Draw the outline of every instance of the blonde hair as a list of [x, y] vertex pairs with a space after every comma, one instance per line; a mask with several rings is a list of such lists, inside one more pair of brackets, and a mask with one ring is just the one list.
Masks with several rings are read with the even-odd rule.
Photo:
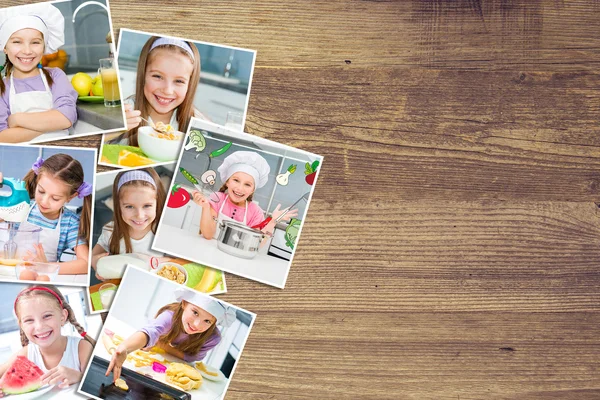
[[[156, 318], [162, 313], [166, 311], [172, 311], [173, 313], [171, 329], [167, 332], [159, 337], [159, 340], [165, 343], [170, 343], [177, 338], [180, 334], [185, 332], [182, 320], [182, 317], [184, 309], [184, 301], [164, 305], [157, 313], [155, 317]], [[213, 334], [216, 328], [216, 320], [206, 331], [199, 333], [190, 335], [182, 342], [176, 345], [173, 345], [174, 348], [188, 354], [197, 354], [205, 343]]]
[[[192, 58], [186, 50], [174, 45], [162, 45], [150, 50], [153, 43], [161, 37], [153, 36], [146, 43], [142, 48], [138, 62], [137, 71], [135, 99], [134, 99], [136, 108], [141, 111], [141, 117], [148, 119], [150, 105], [146, 99], [144, 93], [146, 69], [148, 65], [152, 60], [152, 54], [158, 49], [165, 49], [185, 55], [193, 64], [193, 70], [188, 82], [188, 86], [184, 100], [177, 108], [177, 121], [179, 126], [178, 131], [186, 132], [190, 121], [194, 114], [194, 108], [193, 103], [195, 95], [195, 88], [198, 84], [200, 79], [200, 55], [197, 48], [194, 43], [185, 41], [189, 46], [195, 58]], [[132, 146], [138, 146], [137, 134], [138, 132], [138, 126], [127, 132], [124, 137], [128, 139], [128, 144]]]
[[120, 206], [120, 193], [123, 188], [130, 187], [148, 187], [156, 191], [156, 215], [151, 227], [152, 232], [155, 233], [159, 222], [166, 199], [166, 193], [159, 176], [153, 168], [144, 168], [139, 171], [144, 171], [151, 175], [155, 183], [156, 187], [149, 182], [141, 180], [133, 180], [125, 183], [119, 188], [118, 183], [122, 175], [129, 171], [123, 171], [117, 174], [114, 181], [113, 186], [114, 214], [113, 212], [113, 228], [109, 244], [109, 250], [110, 254], [120, 254], [120, 239], [124, 240], [126, 253], [130, 253], [133, 251], [128, 226], [122, 216]]
[[[20, 292], [15, 301], [15, 312], [19, 321], [19, 327], [21, 324], [19, 314], [19, 305], [23, 299], [29, 299], [39, 297], [46, 299], [56, 305], [56, 307], [62, 311], [62, 309], [67, 310], [67, 321], [76, 329], [79, 334], [83, 334], [83, 338], [95, 347], [96, 341], [85, 333], [85, 329], [79, 324], [71, 307], [58, 288], [52, 285], [32, 285]], [[20, 333], [21, 343], [23, 347], [29, 344], [29, 340], [20, 326]]]

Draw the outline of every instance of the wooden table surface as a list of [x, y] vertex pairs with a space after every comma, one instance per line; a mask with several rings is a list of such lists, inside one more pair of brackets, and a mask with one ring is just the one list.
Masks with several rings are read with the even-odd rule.
[[[226, 396], [226, 400], [375, 399], [600, 399], [600, 1], [371, 1], [333, 0], [292, 2], [256, 1], [111, 0], [113, 25], [258, 50], [246, 128], [247, 132], [323, 155], [325, 159], [285, 290], [281, 290], [227, 275], [228, 294], [219, 297], [259, 314]], [[98, 136], [68, 142], [73, 145], [99, 145]]]

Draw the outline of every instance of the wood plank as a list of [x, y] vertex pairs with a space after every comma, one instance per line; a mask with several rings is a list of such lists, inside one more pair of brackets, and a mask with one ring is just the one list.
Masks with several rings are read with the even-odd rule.
[[[228, 274], [228, 293], [218, 297], [259, 315], [225, 398], [229, 399], [392, 399], [593, 400], [600, 398], [600, 273], [600, 84], [600, 3], [596, 1], [505, 0], [405, 1], [314, 0], [294, 4], [263, 0], [241, 2], [137, 1], [111, 0], [113, 25], [258, 50], [246, 130], [256, 135], [326, 156], [284, 291]], [[69, 140], [68, 145], [99, 147], [100, 136]], [[20, 0], [8, 0], [6, 5], [22, 4]]]

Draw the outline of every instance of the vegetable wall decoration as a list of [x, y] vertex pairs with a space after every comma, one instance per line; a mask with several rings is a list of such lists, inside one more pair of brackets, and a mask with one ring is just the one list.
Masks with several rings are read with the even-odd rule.
[[297, 167], [296, 165], [290, 165], [285, 173], [280, 174], [276, 177], [276, 181], [279, 185], [284, 186], [288, 185], [289, 181], [289, 176], [295, 172]]
[[306, 175], [305, 179], [306, 183], [312, 186], [314, 182], [319, 164], [319, 161], [315, 161], [311, 164], [307, 162], [305, 165], [305, 175]]

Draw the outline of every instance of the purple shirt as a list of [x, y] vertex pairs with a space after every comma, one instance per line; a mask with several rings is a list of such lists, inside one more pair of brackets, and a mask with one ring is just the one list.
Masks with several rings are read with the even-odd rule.
[[[159, 337], [169, 331], [172, 326], [172, 319], [174, 312], [167, 310], [158, 315], [158, 317], [140, 330], [148, 336], [148, 341], [145, 347], [154, 347], [158, 341]], [[189, 362], [203, 360], [207, 353], [213, 348], [218, 345], [221, 340], [221, 335], [218, 329], [215, 329], [213, 333], [203, 345], [199, 352], [195, 354], [184, 353], [184, 361]], [[182, 342], [190, 336], [184, 332], [171, 342], [175, 345]]]
[[[53, 109], [57, 110], [60, 112], [74, 124], [77, 120], [77, 115], [76, 104], [78, 93], [74, 90], [65, 73], [60, 68], [45, 68], [50, 74], [54, 81], [50, 88], [53, 98]], [[45, 87], [40, 75], [27, 78], [19, 79], [13, 77], [16, 93], [32, 91], [45, 91]], [[0, 131], [4, 130], [8, 128], [8, 117], [11, 113], [9, 100], [10, 92], [10, 78], [3, 78], [6, 89], [0, 98]]]

